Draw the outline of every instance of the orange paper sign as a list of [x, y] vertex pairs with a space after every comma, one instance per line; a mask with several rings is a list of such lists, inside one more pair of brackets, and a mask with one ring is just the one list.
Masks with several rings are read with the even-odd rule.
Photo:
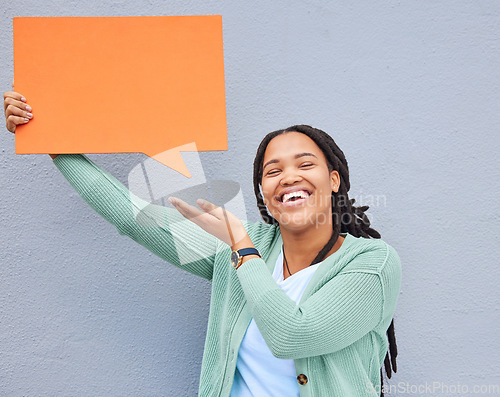
[[162, 17], [68, 17], [14, 18], [14, 66], [16, 90], [24, 95], [33, 109], [34, 118], [26, 125], [20, 126], [16, 134], [16, 153], [87, 153], [142, 152], [189, 177], [189, 172], [183, 162], [178, 149], [194, 142], [198, 150], [227, 150], [222, 31], [222, 16], [166, 16]]

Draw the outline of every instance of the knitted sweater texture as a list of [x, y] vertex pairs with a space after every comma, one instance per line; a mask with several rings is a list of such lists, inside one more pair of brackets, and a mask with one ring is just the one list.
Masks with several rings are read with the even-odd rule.
[[169, 263], [212, 282], [211, 302], [199, 388], [199, 397], [229, 396], [233, 381], [239, 346], [252, 317], [271, 351], [278, 358], [293, 359], [302, 384], [298, 385], [301, 397], [354, 397], [379, 396], [380, 371], [387, 349], [386, 331], [395, 311], [401, 280], [401, 264], [397, 253], [391, 246], [379, 239], [357, 238], [347, 233], [340, 249], [324, 260], [315, 273], [298, 304], [291, 300], [272, 278], [272, 271], [280, 251], [282, 240], [279, 227], [259, 222], [245, 222], [246, 231], [263, 257], [248, 260], [236, 271], [230, 264], [230, 247], [184, 218], [174, 209], [149, 204], [134, 195], [113, 176], [99, 168], [85, 156], [72, 154], [57, 156], [53, 162], [82, 198], [98, 213], [115, 226], [120, 234], [126, 235]]

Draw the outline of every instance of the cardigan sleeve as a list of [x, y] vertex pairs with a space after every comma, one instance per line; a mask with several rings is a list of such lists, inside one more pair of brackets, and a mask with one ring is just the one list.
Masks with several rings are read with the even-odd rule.
[[52, 161], [80, 196], [100, 215], [116, 227], [119, 233], [129, 237], [166, 261], [189, 272], [207, 279], [211, 280], [213, 271], [213, 263], [219, 244], [217, 239], [192, 222], [186, 219], [175, 209], [151, 204], [134, 195], [120, 182], [106, 171], [102, 170], [84, 155], [76, 154], [61, 154]]
[[[251, 259], [238, 269], [237, 273], [252, 314], [263, 337], [274, 356], [283, 359], [296, 359], [331, 353], [345, 348], [372, 330], [389, 315], [392, 317], [400, 284], [400, 262], [397, 254], [392, 247], [387, 245], [387, 253], [379, 272], [355, 270], [349, 265], [350, 270], [342, 272], [333, 277], [301, 304], [297, 305], [274, 281], [267, 270], [265, 262], [259, 258]], [[360, 255], [356, 260], [362, 261], [364, 255]]]

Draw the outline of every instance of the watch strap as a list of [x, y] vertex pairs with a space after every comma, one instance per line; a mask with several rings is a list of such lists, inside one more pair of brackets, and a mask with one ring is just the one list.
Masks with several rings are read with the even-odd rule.
[[244, 248], [237, 251], [241, 258], [242, 257], [248, 255], [253, 255], [251, 254], [258, 255], [260, 258], [261, 256], [259, 252], [256, 248]]

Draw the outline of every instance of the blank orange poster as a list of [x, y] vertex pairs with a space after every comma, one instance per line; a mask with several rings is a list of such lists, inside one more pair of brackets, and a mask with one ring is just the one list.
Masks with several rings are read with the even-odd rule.
[[15, 89], [26, 97], [33, 110], [34, 118], [26, 125], [19, 127], [16, 136], [16, 153], [88, 153], [141, 152], [158, 159], [167, 150], [195, 142], [197, 150], [227, 150], [227, 134], [225, 104], [222, 28], [222, 16], [164, 16], [160, 17], [14, 17], [14, 59]]

